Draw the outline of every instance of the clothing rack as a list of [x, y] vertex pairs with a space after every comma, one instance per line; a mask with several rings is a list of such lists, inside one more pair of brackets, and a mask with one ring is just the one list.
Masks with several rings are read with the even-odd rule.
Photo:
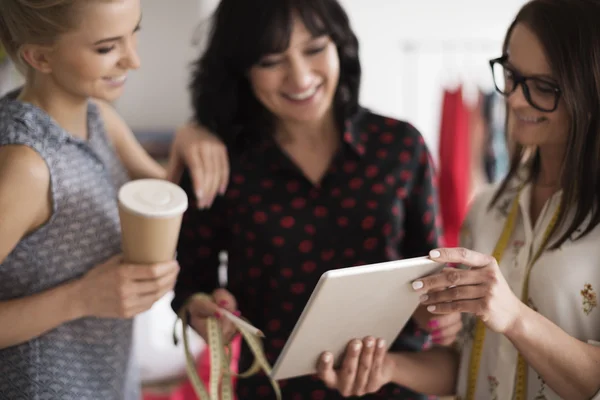
[[[431, 82], [440, 77], [436, 75], [443, 66], [447, 65], [448, 79], [448, 86], [462, 84], [466, 97], [472, 101], [477, 93], [477, 88], [493, 89], [493, 85], [488, 67], [487, 60], [501, 55], [503, 39], [495, 40], [487, 38], [474, 39], [470, 38], [422, 38], [407, 37], [399, 39], [397, 47], [402, 59], [402, 85], [404, 89], [403, 108], [405, 114], [414, 120], [418, 120], [420, 109], [418, 96], [423, 93], [431, 93]], [[425, 78], [430, 73], [435, 75]]]
[[417, 83], [412, 78], [419, 73], [419, 68], [420, 56], [425, 56], [430, 57], [441, 56], [443, 60], [442, 63], [448, 63], [454, 67], [466, 65], [470, 67], [478, 66], [487, 69], [487, 59], [501, 55], [502, 44], [502, 40], [463, 38], [465, 39], [421, 39], [407, 38], [400, 41], [399, 46], [404, 59], [408, 84], [413, 86]]
[[502, 47], [502, 40], [464, 38], [464, 40], [460, 39], [443, 40], [429, 39], [422, 40], [416, 39], [405, 39], [400, 41], [400, 48], [403, 54], [408, 55], [426, 53], [436, 53], [465, 52], [469, 53], [500, 52]]

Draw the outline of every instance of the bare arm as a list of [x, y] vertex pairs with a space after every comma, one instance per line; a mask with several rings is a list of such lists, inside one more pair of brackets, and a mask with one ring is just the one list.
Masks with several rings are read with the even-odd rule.
[[[39, 155], [29, 148], [22, 146], [0, 146], [0, 271], [2, 267], [2, 263], [22, 238], [42, 225], [51, 215], [49, 172], [45, 163]], [[0, 326], [11, 329], [0, 329], [0, 349], [25, 342], [79, 316], [79, 311], [73, 300], [74, 284], [69, 283], [45, 292], [24, 298], [0, 302]]]
[[411, 353], [406, 352], [402, 353], [389, 353], [388, 355], [391, 372], [391, 378], [392, 382], [418, 393], [422, 393], [435, 396], [447, 396], [454, 395], [459, 364], [459, 358], [457, 353], [450, 348], [444, 347], [437, 347], [427, 351]]
[[63, 324], [81, 317], [80, 311], [73, 299], [76, 295], [77, 288], [75, 282], [70, 282], [65, 284], [35, 295], [8, 301], [0, 302], [0, 325], [5, 326], [10, 326], [10, 329], [0, 329], [0, 350], [9, 347], [21, 344], [31, 340]]
[[535, 369], [548, 385], [553, 390], [562, 398], [575, 399], [589, 399], [600, 390], [600, 348], [580, 341], [568, 334], [545, 317], [521, 303], [521, 315], [512, 328], [507, 331], [506, 335], [524, 357], [528, 364]]
[[562, 398], [573, 399], [589, 399], [600, 391], [600, 348], [583, 342], [573, 337], [549, 320], [520, 301], [506, 281], [496, 261], [492, 256], [465, 249], [446, 249], [433, 250], [429, 256], [440, 262], [469, 266], [472, 269], [448, 269], [413, 283], [413, 287], [422, 294], [427, 293], [421, 300], [433, 313], [444, 314], [458, 311], [473, 314], [480, 318], [490, 330], [505, 335], [547, 384], [551, 388]]
[[[179, 270], [178, 264], [174, 261], [151, 265], [131, 265], [122, 263], [118, 255], [90, 270], [82, 277], [37, 294], [0, 302], [0, 327], [10, 327], [10, 329], [0, 329], [0, 349], [17, 345], [33, 339], [67, 322], [86, 316], [113, 318], [130, 318], [150, 308], [152, 304], [172, 289]], [[50, 173], [43, 159], [33, 150], [24, 146], [0, 146], [0, 274], [4, 261], [22, 239], [48, 221], [52, 213], [52, 201], [50, 191]]]
[[111, 105], [99, 100], [95, 100], [101, 112], [107, 133], [116, 150], [119, 157], [132, 179], [141, 179], [145, 178], [166, 179], [166, 170], [149, 155], [136, 139], [133, 133], [122, 118], [118, 114]]
[[327, 352], [323, 353], [317, 365], [317, 372], [319, 377], [329, 388], [337, 390], [344, 396], [362, 396], [369, 393], [375, 393], [383, 386], [389, 383], [394, 383], [416, 392], [432, 395], [450, 395], [454, 393], [455, 383], [457, 377], [459, 356], [453, 349], [443, 347], [421, 352], [386, 353], [384, 342], [368, 336], [361, 341], [357, 339], [350, 341], [339, 369], [334, 368], [333, 355]]

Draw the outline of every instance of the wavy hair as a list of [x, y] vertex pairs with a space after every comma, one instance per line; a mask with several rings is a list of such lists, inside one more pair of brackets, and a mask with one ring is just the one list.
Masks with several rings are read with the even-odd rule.
[[358, 111], [358, 104], [361, 69], [358, 54], [358, 42], [345, 11], [336, 0], [221, 0], [213, 16], [212, 25], [205, 52], [194, 62], [190, 88], [195, 119], [217, 135], [229, 146], [247, 145], [260, 139], [261, 135], [273, 135], [275, 118], [254, 96], [248, 78], [248, 72], [264, 55], [281, 52], [288, 48], [293, 25], [292, 18], [296, 14], [314, 36], [329, 35], [336, 46], [340, 61], [340, 77], [333, 104], [337, 122], [341, 125]]

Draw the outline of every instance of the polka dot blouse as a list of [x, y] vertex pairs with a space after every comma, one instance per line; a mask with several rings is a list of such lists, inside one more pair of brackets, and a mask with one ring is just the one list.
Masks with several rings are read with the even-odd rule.
[[[181, 272], [176, 285], [173, 307], [177, 311], [188, 296], [199, 291], [209, 293], [219, 287], [219, 252], [228, 252], [228, 290], [236, 297], [241, 313], [266, 334], [265, 351], [271, 363], [275, 362], [321, 274], [327, 270], [425, 255], [437, 245], [440, 237], [433, 168], [428, 151], [419, 132], [407, 123], [379, 116], [363, 109], [346, 127], [339, 150], [319, 185], [314, 185], [271, 139], [239, 152], [231, 152], [231, 181], [225, 196], [217, 198], [209, 210], [189, 209], [184, 216], [178, 251]], [[284, 399], [341, 399], [340, 395], [328, 389], [315, 377], [304, 377], [281, 382]], [[238, 399], [275, 399], [269, 384], [263, 375], [237, 381]], [[427, 337], [410, 321], [390, 349], [418, 351], [425, 346]], [[376, 394], [364, 397], [368, 399], [418, 399], [423, 397], [389, 384]], [[252, 361], [251, 353], [243, 347], [240, 363], [240, 369], [246, 369]], [[181, 183], [190, 197], [190, 204], [196, 204], [187, 172]]]

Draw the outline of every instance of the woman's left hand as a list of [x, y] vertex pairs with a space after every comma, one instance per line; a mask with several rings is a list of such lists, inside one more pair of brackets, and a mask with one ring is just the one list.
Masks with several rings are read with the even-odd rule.
[[459, 264], [472, 268], [468, 270], [452, 268], [446, 269], [439, 273], [413, 282], [413, 288], [422, 294], [421, 301], [432, 314], [448, 314], [458, 312], [471, 313], [477, 316], [492, 330], [499, 333], [505, 333], [514, 326], [520, 317], [523, 304], [513, 292], [503, 276], [495, 259], [491, 256], [461, 248], [432, 250], [429, 257], [437, 262]]
[[322, 354], [317, 366], [318, 376], [330, 389], [338, 390], [344, 397], [359, 396], [376, 392], [383, 386], [391, 381], [390, 361], [386, 356], [387, 352], [385, 341], [371, 337], [360, 339], [352, 340], [348, 345], [342, 362], [338, 370], [334, 368], [333, 354], [327, 352]]
[[173, 140], [167, 171], [167, 179], [175, 183], [179, 182], [183, 171], [187, 166], [197, 200], [197, 206], [202, 209], [211, 207], [217, 195], [224, 195], [229, 182], [230, 167], [227, 148], [219, 138], [202, 126], [192, 123], [188, 123], [177, 130]]

